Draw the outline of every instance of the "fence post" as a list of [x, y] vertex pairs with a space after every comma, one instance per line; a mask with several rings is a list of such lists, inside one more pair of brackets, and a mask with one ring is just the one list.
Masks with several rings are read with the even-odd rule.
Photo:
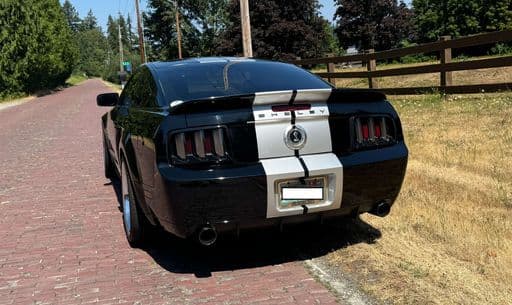
[[[327, 65], [327, 71], [328, 73], [332, 73], [336, 72], [335, 69], [335, 64], [333, 62], [329, 62]], [[332, 84], [336, 87], [336, 78], [333, 78], [329, 77], [328, 80], [328, 82]], [[329, 54], [328, 57], [334, 57], [334, 54]]]
[[[452, 85], [452, 72], [450, 72], [442, 71], [440, 77], [440, 82], [441, 90], [443, 94], [446, 92], [446, 87]], [[449, 63], [451, 62], [452, 58], [452, 50], [453, 49], [444, 47], [442, 51], [441, 49], [441, 53], [440, 60], [441, 58], [441, 63], [444, 68], [444, 64]], [[439, 38], [441, 42], [449, 41], [451, 38], [451, 36], [443, 36]]]
[[378, 88], [378, 84], [376, 80], [372, 78], [371, 72], [376, 71], [376, 61], [373, 57], [372, 59], [369, 54], [371, 54], [375, 52], [375, 50], [374, 49], [370, 49], [365, 52], [368, 54], [367, 69], [369, 73], [368, 72], [368, 77], [369, 89]]

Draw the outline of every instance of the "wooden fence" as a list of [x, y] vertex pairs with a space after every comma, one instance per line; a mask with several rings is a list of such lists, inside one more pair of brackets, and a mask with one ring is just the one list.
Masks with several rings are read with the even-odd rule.
[[[512, 56], [506, 56], [458, 62], [452, 62], [452, 49], [465, 48], [502, 42], [512, 41], [512, 30], [507, 30], [452, 39], [448, 36], [444, 36], [439, 41], [398, 49], [376, 52], [369, 50], [362, 54], [333, 57], [309, 59], [300, 59], [292, 62], [297, 65], [308, 65], [327, 64], [327, 72], [315, 73], [321, 77], [326, 78], [331, 82], [338, 78], [363, 78], [368, 79], [369, 87], [388, 94], [422, 94], [428, 92], [438, 92], [447, 94], [493, 92], [512, 90], [512, 76], [507, 82], [488, 84], [466, 85], [452, 85], [452, 72], [479, 69], [512, 66]], [[440, 73], [440, 86], [422, 87], [392, 88], [379, 88], [376, 78], [381, 77], [400, 76], [427, 73]], [[419, 66], [377, 70], [377, 60], [384, 60], [403, 57], [408, 55], [439, 52], [440, 63]], [[366, 63], [367, 71], [345, 72], [336, 72], [335, 63], [360, 62]]]

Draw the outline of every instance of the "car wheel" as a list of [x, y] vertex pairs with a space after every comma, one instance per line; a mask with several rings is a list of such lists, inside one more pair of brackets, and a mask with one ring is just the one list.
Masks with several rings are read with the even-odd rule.
[[105, 140], [103, 140], [103, 144], [104, 164], [104, 173], [106, 178], [111, 179], [116, 177], [116, 174], [113, 163], [106, 144]]
[[123, 220], [124, 228], [127, 239], [131, 247], [141, 247], [145, 242], [146, 220], [135, 199], [131, 182], [127, 169], [126, 162], [122, 160], [121, 167], [121, 185]]

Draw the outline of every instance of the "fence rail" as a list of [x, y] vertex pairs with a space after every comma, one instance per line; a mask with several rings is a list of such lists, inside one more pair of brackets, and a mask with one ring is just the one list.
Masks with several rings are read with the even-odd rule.
[[[453, 85], [452, 72], [480, 69], [504, 67], [512, 66], [512, 56], [507, 56], [458, 62], [452, 62], [452, 49], [466, 48], [502, 42], [512, 41], [512, 30], [506, 30], [452, 39], [448, 36], [444, 36], [437, 42], [428, 43], [415, 46], [378, 52], [369, 50], [362, 54], [310, 59], [303, 59], [292, 62], [297, 65], [306, 65], [327, 64], [327, 72], [315, 73], [333, 83], [338, 78], [368, 78], [369, 87], [388, 94], [421, 94], [435, 91], [448, 94], [463, 93], [494, 92], [512, 90], [512, 82], [489, 84], [465, 85]], [[427, 73], [440, 73], [440, 85], [427, 87], [387, 88], [379, 88], [375, 78], [419, 74]], [[381, 60], [402, 57], [409, 55], [438, 52], [440, 63], [410, 67], [377, 70], [377, 60]], [[366, 63], [367, 71], [345, 72], [335, 72], [335, 63], [360, 62]]]

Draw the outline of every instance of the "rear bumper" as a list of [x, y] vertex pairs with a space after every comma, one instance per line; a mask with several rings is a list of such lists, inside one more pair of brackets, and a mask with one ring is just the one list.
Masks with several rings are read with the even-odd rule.
[[[342, 179], [335, 180], [342, 196], [332, 196], [338, 201], [340, 197], [342, 202], [334, 202], [328, 207], [307, 210], [307, 213], [286, 213], [274, 215], [269, 210], [273, 208], [267, 204], [272, 193], [269, 173], [265, 169], [262, 163], [230, 168], [221, 168], [213, 170], [193, 170], [171, 167], [167, 164], [159, 164], [155, 187], [150, 206], [152, 211], [166, 230], [181, 237], [188, 237], [196, 232], [198, 228], [208, 223], [216, 227], [218, 231], [274, 226], [291, 223], [303, 222], [362, 213], [370, 211], [379, 202], [385, 200], [392, 206], [400, 190], [405, 174], [408, 154], [407, 149], [403, 143], [394, 146], [372, 151], [359, 152], [344, 156], [336, 156], [342, 166]], [[324, 172], [330, 172], [328, 167]], [[318, 173], [323, 174], [322, 169]]]

